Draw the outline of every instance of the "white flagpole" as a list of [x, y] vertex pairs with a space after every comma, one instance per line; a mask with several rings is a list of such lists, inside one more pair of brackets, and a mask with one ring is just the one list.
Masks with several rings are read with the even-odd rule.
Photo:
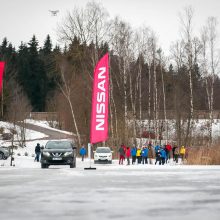
[[88, 153], [89, 163], [89, 167], [87, 168], [83, 168], [86, 170], [96, 170], [96, 168], [95, 167], [91, 167], [91, 150], [92, 146], [91, 143], [88, 143]]

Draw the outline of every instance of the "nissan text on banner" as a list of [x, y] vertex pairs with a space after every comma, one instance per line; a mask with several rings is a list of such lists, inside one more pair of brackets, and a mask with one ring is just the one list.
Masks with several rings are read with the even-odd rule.
[[3, 78], [4, 68], [5, 62], [0, 62], [0, 95], [2, 91], [2, 89]]
[[96, 66], [94, 71], [93, 84], [92, 105], [91, 119], [90, 138], [90, 143], [95, 144], [93, 143], [103, 142], [107, 140], [108, 138], [108, 113], [109, 91], [109, 66], [108, 53], [106, 53], [99, 61]]

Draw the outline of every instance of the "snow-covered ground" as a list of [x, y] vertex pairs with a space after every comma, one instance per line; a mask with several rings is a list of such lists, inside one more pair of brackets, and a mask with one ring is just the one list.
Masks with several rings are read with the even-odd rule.
[[[19, 154], [21, 155], [28, 154], [30, 157], [33, 153], [34, 155], [34, 150], [37, 143], [40, 143], [41, 146], [45, 146], [46, 142], [48, 141], [47, 139], [43, 140], [41, 139], [49, 137], [45, 134], [34, 130], [26, 129], [26, 134], [25, 136], [27, 141], [26, 143], [26, 147], [20, 148], [14, 150], [15, 155]], [[27, 119], [26, 122], [30, 124], [36, 125], [40, 127], [49, 129], [60, 133], [69, 134], [71, 135], [73, 133], [65, 131], [53, 128], [50, 127], [47, 121], [34, 121], [36, 120]], [[0, 121], [0, 127], [4, 128], [4, 133], [10, 133], [10, 129], [14, 128], [13, 124], [6, 122]], [[11, 141], [7, 140], [0, 140], [0, 146], [4, 146], [6, 147], [11, 145]], [[18, 136], [16, 135], [14, 135], [14, 144], [17, 145], [18, 145], [17, 139], [18, 141]], [[19, 126], [15, 126], [15, 128], [18, 133], [18, 135], [20, 130]]]
[[[26, 130], [26, 140], [40, 139], [41, 138], [47, 137], [48, 136], [43, 133], [27, 129]], [[0, 128], [3, 128], [4, 129], [4, 133], [10, 133], [10, 129], [14, 129], [14, 125], [12, 123], [0, 121]], [[6, 145], [7, 147], [7, 144], [9, 141], [0, 140], [0, 145]], [[20, 127], [19, 126], [15, 126], [15, 128], [18, 133], [19, 136]], [[19, 138], [18, 137], [17, 135], [14, 135], [14, 139], [15, 141]], [[41, 125], [43, 126], [45, 122], [42, 121]]]
[[67, 220], [75, 220], [118, 219], [134, 220], [138, 219], [179, 220], [192, 220], [196, 219], [205, 220], [209, 219], [218, 220], [220, 215], [220, 166], [188, 166], [176, 165], [178, 166], [141, 165], [119, 166], [117, 160], [111, 165], [92, 165], [97, 170], [84, 170], [85, 167], [89, 167], [89, 160], [83, 162], [77, 158], [77, 168], [71, 169], [67, 166], [52, 166], [48, 169], [40, 169], [40, 163], [34, 162], [33, 158], [21, 156], [15, 159], [15, 167], [4, 166], [0, 166], [0, 207], [1, 219], [8, 220], [29, 220], [33, 219], [46, 220], [58, 219]]

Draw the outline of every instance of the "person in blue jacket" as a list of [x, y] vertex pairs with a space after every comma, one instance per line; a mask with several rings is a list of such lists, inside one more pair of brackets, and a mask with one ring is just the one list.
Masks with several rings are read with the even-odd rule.
[[79, 152], [82, 158], [82, 161], [84, 161], [84, 158], [86, 154], [86, 150], [84, 146], [85, 145], [83, 145], [80, 150], [80, 152]]
[[131, 150], [132, 162], [132, 164], [135, 164], [136, 162], [136, 155], [137, 149], [134, 145]]
[[141, 152], [142, 160], [142, 164], [148, 164], [148, 155], [149, 149], [147, 147], [143, 147]]
[[158, 143], [155, 147], [155, 152], [159, 152], [157, 151], [160, 150], [160, 145]]
[[162, 148], [160, 149], [161, 159], [161, 163], [160, 164], [164, 165], [166, 160], [166, 152], [164, 148]]

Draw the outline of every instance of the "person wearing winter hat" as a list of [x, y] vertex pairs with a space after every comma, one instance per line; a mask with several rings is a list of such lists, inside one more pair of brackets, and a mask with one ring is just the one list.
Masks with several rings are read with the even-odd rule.
[[35, 148], [35, 152], [36, 156], [35, 157], [35, 161], [39, 162], [40, 155], [41, 151], [41, 148], [39, 143], [38, 142]]

